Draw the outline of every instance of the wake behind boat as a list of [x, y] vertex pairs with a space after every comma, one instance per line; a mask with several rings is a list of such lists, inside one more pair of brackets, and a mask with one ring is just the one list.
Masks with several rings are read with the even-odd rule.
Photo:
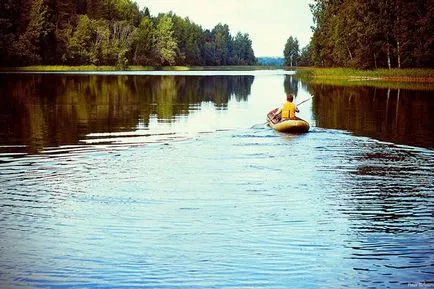
[[304, 133], [309, 131], [310, 126], [308, 122], [302, 119], [297, 117], [294, 119], [290, 119], [280, 120], [280, 118], [276, 118], [275, 115], [278, 109], [276, 108], [268, 113], [267, 115], [267, 119], [268, 125], [274, 129], [275, 130], [281, 132], [285, 132]]

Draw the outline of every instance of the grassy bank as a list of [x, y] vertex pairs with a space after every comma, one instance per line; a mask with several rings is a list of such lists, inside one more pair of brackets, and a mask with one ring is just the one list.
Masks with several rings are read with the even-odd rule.
[[434, 69], [395, 69], [361, 70], [342, 68], [296, 68], [296, 77], [306, 82], [313, 84], [323, 84], [345, 86], [372, 86], [382, 88], [392, 88], [430, 90], [434, 90]]
[[142, 66], [130, 66], [125, 69], [120, 69], [115, 66], [102, 66], [88, 65], [76, 66], [54, 65], [35, 65], [37, 66], [14, 67], [0, 67], [0, 71], [9, 72], [56, 72], [79, 71], [160, 71], [158, 70], [167, 71], [236, 71], [266, 70], [275, 69], [280, 69], [283, 67], [273, 66], [201, 66], [166, 66], [162, 67]]
[[[115, 66], [107, 66], [85, 65], [74, 66], [60, 65], [33, 65], [35, 66], [13, 67], [4, 67], [0, 68], [1, 71], [9, 71], [18, 72], [22, 71], [27, 72], [53, 72], [60, 71], [58, 72], [67, 71], [118, 71], [122, 70]], [[131, 66], [124, 70], [132, 70], [137, 71], [142, 70], [147, 71], [156, 70], [150, 66]]]
[[434, 82], [434, 69], [390, 69], [364, 70], [360, 70], [344, 68], [296, 68], [296, 76], [303, 79], [340, 79], [352, 81], [363, 80], [377, 80], [400, 81], [407, 81]]

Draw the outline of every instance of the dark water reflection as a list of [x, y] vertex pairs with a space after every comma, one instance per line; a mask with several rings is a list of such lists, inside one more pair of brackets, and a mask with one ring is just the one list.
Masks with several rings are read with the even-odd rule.
[[[42, 74], [8, 75], [2, 74], [0, 79], [0, 139], [3, 145], [25, 145], [28, 152], [36, 153], [45, 147], [73, 144], [77, 144], [83, 137], [92, 133], [123, 132], [133, 131], [139, 128], [146, 129], [152, 120], [169, 123], [181, 116], [187, 116], [192, 112], [200, 109], [200, 105], [205, 102], [212, 103], [216, 109], [226, 110], [229, 100], [247, 102], [254, 79], [252, 75], [175, 76], [171, 75], [50, 75]], [[299, 89], [300, 82], [294, 77], [286, 75], [283, 82], [284, 89], [281, 93], [305, 94], [295, 100], [299, 102], [312, 96], [312, 120], [317, 127], [345, 130], [361, 136], [368, 136], [384, 141], [421, 147], [434, 148], [434, 118], [430, 116], [434, 108], [434, 99], [431, 91], [400, 89], [386, 89], [358, 86], [350, 87], [304, 84], [303, 88]], [[304, 103], [302, 109], [309, 108]], [[275, 88], [269, 90], [275, 92]]]
[[372, 137], [384, 141], [415, 146], [434, 148], [434, 118], [431, 114], [434, 110], [434, 100], [432, 91], [400, 89], [387, 89], [359, 86], [347, 87], [328, 85], [308, 85], [309, 92], [315, 96], [313, 100], [313, 108], [317, 126], [327, 128], [348, 130], [358, 135]]
[[[348, 88], [329, 86], [307, 86], [284, 74], [210, 76], [205, 74], [196, 76], [166, 75], [152, 76], [136, 75], [0, 75], [0, 288], [365, 288], [398, 288], [431, 287], [434, 281], [434, 158], [430, 92], [380, 89], [366, 87]], [[263, 124], [266, 113], [283, 101], [287, 92], [295, 93], [297, 103], [308, 99], [301, 107], [300, 116], [312, 124], [311, 132], [301, 135], [279, 134]]]
[[202, 102], [211, 102], [219, 109], [225, 109], [229, 100], [233, 96], [238, 101], [246, 101], [254, 78], [253, 76], [141, 76], [67, 75], [0, 75], [0, 139], [3, 144], [11, 145], [26, 144], [30, 153], [38, 152], [44, 147], [78, 143], [83, 136], [90, 133], [132, 131], [140, 125], [147, 128], [151, 117], [155, 117], [158, 121], [170, 122], [178, 116], [186, 115]]

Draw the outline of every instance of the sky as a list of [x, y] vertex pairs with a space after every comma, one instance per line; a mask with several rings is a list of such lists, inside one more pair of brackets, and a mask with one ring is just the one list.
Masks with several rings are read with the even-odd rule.
[[202, 26], [203, 29], [212, 29], [219, 23], [228, 25], [232, 36], [236, 36], [237, 32], [248, 33], [252, 42], [252, 46], [256, 57], [265, 56], [274, 56], [283, 57], [283, 52], [286, 41], [291, 36], [296, 37], [300, 45], [300, 50], [309, 43], [312, 34], [311, 27], [313, 24], [312, 15], [308, 4], [314, 2], [314, 0], [136, 0], [141, 9], [148, 6], [151, 16], [156, 16], [160, 13], [167, 13], [171, 11], [177, 15], [183, 17], [188, 17], [193, 22]]

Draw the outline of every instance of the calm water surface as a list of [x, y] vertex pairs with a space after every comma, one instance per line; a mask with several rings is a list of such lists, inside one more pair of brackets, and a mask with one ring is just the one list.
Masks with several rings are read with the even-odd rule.
[[[0, 75], [0, 288], [7, 288], [296, 288], [397, 288], [432, 287], [434, 280], [434, 109], [433, 91], [363, 87], [342, 87], [302, 84], [283, 71], [234, 73], [206, 72], [164, 75], [106, 75], [26, 74]], [[311, 132], [301, 135], [278, 134], [264, 124], [266, 113], [284, 101], [286, 91], [296, 93], [296, 104], [308, 99], [300, 107], [300, 116], [311, 123]]]

